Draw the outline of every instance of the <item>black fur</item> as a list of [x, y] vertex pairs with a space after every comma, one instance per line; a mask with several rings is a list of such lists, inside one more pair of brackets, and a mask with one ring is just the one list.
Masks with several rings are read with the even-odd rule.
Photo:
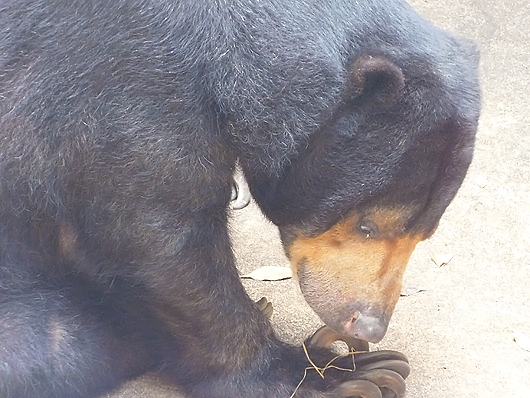
[[[0, 397], [94, 397], [145, 371], [156, 369], [195, 397], [287, 397], [294, 391], [306, 365], [302, 351], [277, 341], [266, 318], [257, 310], [239, 282], [227, 230], [227, 211], [235, 162], [238, 157], [255, 199], [268, 217], [286, 231], [322, 232], [350, 211], [374, 204], [412, 204], [417, 208], [409, 228], [430, 232], [460, 185], [469, 164], [478, 115], [475, 48], [432, 27], [400, 0], [334, 1], [260, 0], [207, 1], [187, 0], [0, 0]], [[303, 384], [299, 397], [323, 397], [316, 379]]]

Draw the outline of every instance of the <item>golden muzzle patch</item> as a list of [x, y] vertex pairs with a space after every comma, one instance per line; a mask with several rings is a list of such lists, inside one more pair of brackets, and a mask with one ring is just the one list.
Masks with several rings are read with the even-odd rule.
[[424, 235], [414, 235], [403, 233], [403, 226], [409, 212], [405, 209], [376, 209], [362, 215], [352, 214], [322, 234], [315, 237], [298, 236], [287, 248], [294, 274], [298, 277], [301, 289], [308, 303], [328, 326], [343, 334], [372, 342], [379, 342], [386, 332], [390, 318], [400, 295], [404, 272], [408, 261], [418, 242], [422, 240]]

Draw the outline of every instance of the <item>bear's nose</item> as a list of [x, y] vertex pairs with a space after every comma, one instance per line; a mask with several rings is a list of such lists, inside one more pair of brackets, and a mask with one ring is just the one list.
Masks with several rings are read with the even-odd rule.
[[389, 322], [389, 318], [383, 314], [377, 315], [366, 312], [355, 311], [350, 320], [342, 324], [343, 333], [361, 340], [376, 343], [380, 342], [386, 333]]

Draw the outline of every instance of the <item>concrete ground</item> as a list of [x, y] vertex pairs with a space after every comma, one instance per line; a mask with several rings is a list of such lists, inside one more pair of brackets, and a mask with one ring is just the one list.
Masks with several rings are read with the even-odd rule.
[[[481, 48], [481, 74], [483, 93], [483, 109], [474, 162], [459, 194], [446, 213], [436, 234], [429, 240], [419, 245], [410, 262], [404, 287], [418, 287], [426, 291], [400, 299], [388, 333], [383, 342], [373, 348], [388, 348], [404, 352], [410, 359], [412, 372], [408, 380], [408, 398], [464, 398], [479, 397], [530, 398], [530, 353], [513, 340], [513, 330], [530, 337], [530, 19], [530, 3], [526, 0], [411, 0], [417, 10], [440, 26], [459, 35], [475, 40]], [[320, 321], [306, 305], [292, 280], [276, 282], [244, 281], [253, 298], [267, 297], [275, 304], [273, 322], [280, 336], [286, 340], [298, 344], [320, 325]], [[265, 265], [286, 265], [275, 228], [262, 219], [255, 206], [235, 212], [233, 226], [236, 252], [242, 273]], [[176, 398], [181, 396], [172, 388], [164, 385], [153, 376], [146, 376], [129, 383], [116, 393], [105, 398]], [[454, 257], [445, 267], [437, 267], [431, 260], [432, 255], [450, 252]]]

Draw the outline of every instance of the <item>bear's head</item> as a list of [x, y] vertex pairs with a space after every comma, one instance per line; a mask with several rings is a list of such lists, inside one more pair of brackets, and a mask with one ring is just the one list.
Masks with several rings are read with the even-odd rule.
[[427, 62], [418, 59], [407, 63], [379, 54], [363, 54], [352, 60], [340, 102], [330, 110], [325, 119], [287, 164], [279, 176], [248, 173], [252, 193], [265, 214], [279, 227], [285, 249], [306, 300], [326, 324], [338, 332], [372, 342], [379, 342], [386, 332], [390, 318], [400, 294], [405, 267], [417, 243], [431, 235], [437, 227], [440, 218], [461, 185], [471, 160], [479, 113], [479, 94], [476, 72], [477, 58], [465, 43], [461, 44], [470, 54], [459, 59], [459, 65]]

